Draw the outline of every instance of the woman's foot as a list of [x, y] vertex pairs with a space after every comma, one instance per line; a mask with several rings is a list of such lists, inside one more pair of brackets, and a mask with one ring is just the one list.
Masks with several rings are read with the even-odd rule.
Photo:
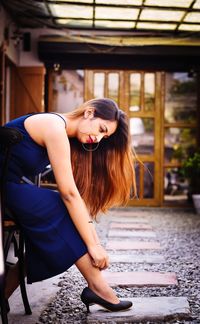
[[87, 287], [82, 291], [81, 298], [82, 302], [86, 305], [87, 309], [87, 312], [89, 312], [89, 306], [92, 304], [97, 304], [112, 312], [123, 311], [128, 309], [132, 306], [132, 302], [130, 301], [126, 301], [124, 300], [117, 303], [112, 303], [102, 298], [96, 294], [88, 287]]
[[88, 286], [95, 294], [111, 303], [115, 304], [119, 304], [119, 300], [115, 293], [108, 284], [102, 275], [102, 272], [96, 267], [92, 264], [91, 259], [88, 253], [87, 253], [79, 259], [76, 263], [76, 267], [77, 266], [79, 270], [85, 278], [88, 284]]
[[118, 298], [113, 290], [101, 276], [98, 282], [93, 282], [88, 284], [88, 286], [95, 294], [111, 303], [116, 304], [120, 303]]

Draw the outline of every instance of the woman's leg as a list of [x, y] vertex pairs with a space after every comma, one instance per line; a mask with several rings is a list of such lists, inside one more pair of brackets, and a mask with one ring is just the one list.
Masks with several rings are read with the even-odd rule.
[[[86, 280], [90, 289], [98, 295], [108, 301], [112, 303], [119, 303], [119, 300], [104, 278], [103, 277], [101, 272], [98, 268], [93, 266], [91, 259], [88, 253], [85, 254], [85, 255], [78, 259], [78, 260], [75, 264]], [[19, 285], [19, 264], [17, 263], [16, 265], [12, 266], [9, 267], [6, 278], [6, 282], [5, 295], [7, 299], [8, 299]]]
[[93, 266], [92, 261], [91, 263], [91, 258], [87, 252], [85, 255], [78, 259], [78, 260], [75, 264], [86, 280], [90, 289], [94, 292], [99, 296], [108, 301], [112, 303], [119, 303], [119, 300], [104, 278], [103, 277], [101, 272], [98, 267]]

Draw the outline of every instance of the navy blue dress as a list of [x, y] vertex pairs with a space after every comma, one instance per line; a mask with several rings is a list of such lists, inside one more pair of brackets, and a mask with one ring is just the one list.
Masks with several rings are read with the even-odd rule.
[[87, 252], [87, 248], [74, 225], [66, 208], [58, 192], [43, 188], [39, 188], [34, 185], [22, 183], [22, 176], [28, 177], [32, 177], [43, 171], [49, 163], [48, 157], [46, 149], [36, 143], [29, 135], [24, 126], [24, 120], [31, 115], [27, 115], [16, 119], [6, 124], [5, 127], [13, 127], [21, 131], [23, 135], [23, 139], [20, 143], [13, 147], [11, 160], [9, 166], [6, 199], [6, 203], [9, 208], [13, 210], [24, 233], [26, 250], [27, 276], [27, 282], [31, 283], [49, 278], [63, 272], [73, 265], [77, 260]]

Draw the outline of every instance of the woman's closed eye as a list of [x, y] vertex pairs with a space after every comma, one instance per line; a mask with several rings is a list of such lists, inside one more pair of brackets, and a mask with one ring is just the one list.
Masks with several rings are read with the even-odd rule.
[[107, 133], [108, 131], [107, 127], [104, 125], [102, 126], [100, 126], [100, 130], [101, 134], [102, 132]]
[[[100, 127], [100, 131], [99, 129], [100, 133], [107, 133], [107, 128], [105, 127], [106, 128]], [[104, 138], [108, 138], [108, 135], [105, 135]]]

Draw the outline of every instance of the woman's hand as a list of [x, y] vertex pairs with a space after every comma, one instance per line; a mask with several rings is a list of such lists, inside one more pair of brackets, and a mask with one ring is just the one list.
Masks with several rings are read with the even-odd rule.
[[88, 252], [91, 257], [92, 261], [92, 264], [96, 267], [97, 267], [101, 270], [108, 268], [109, 264], [109, 258], [106, 251], [105, 250], [100, 244], [96, 244], [88, 247]]

